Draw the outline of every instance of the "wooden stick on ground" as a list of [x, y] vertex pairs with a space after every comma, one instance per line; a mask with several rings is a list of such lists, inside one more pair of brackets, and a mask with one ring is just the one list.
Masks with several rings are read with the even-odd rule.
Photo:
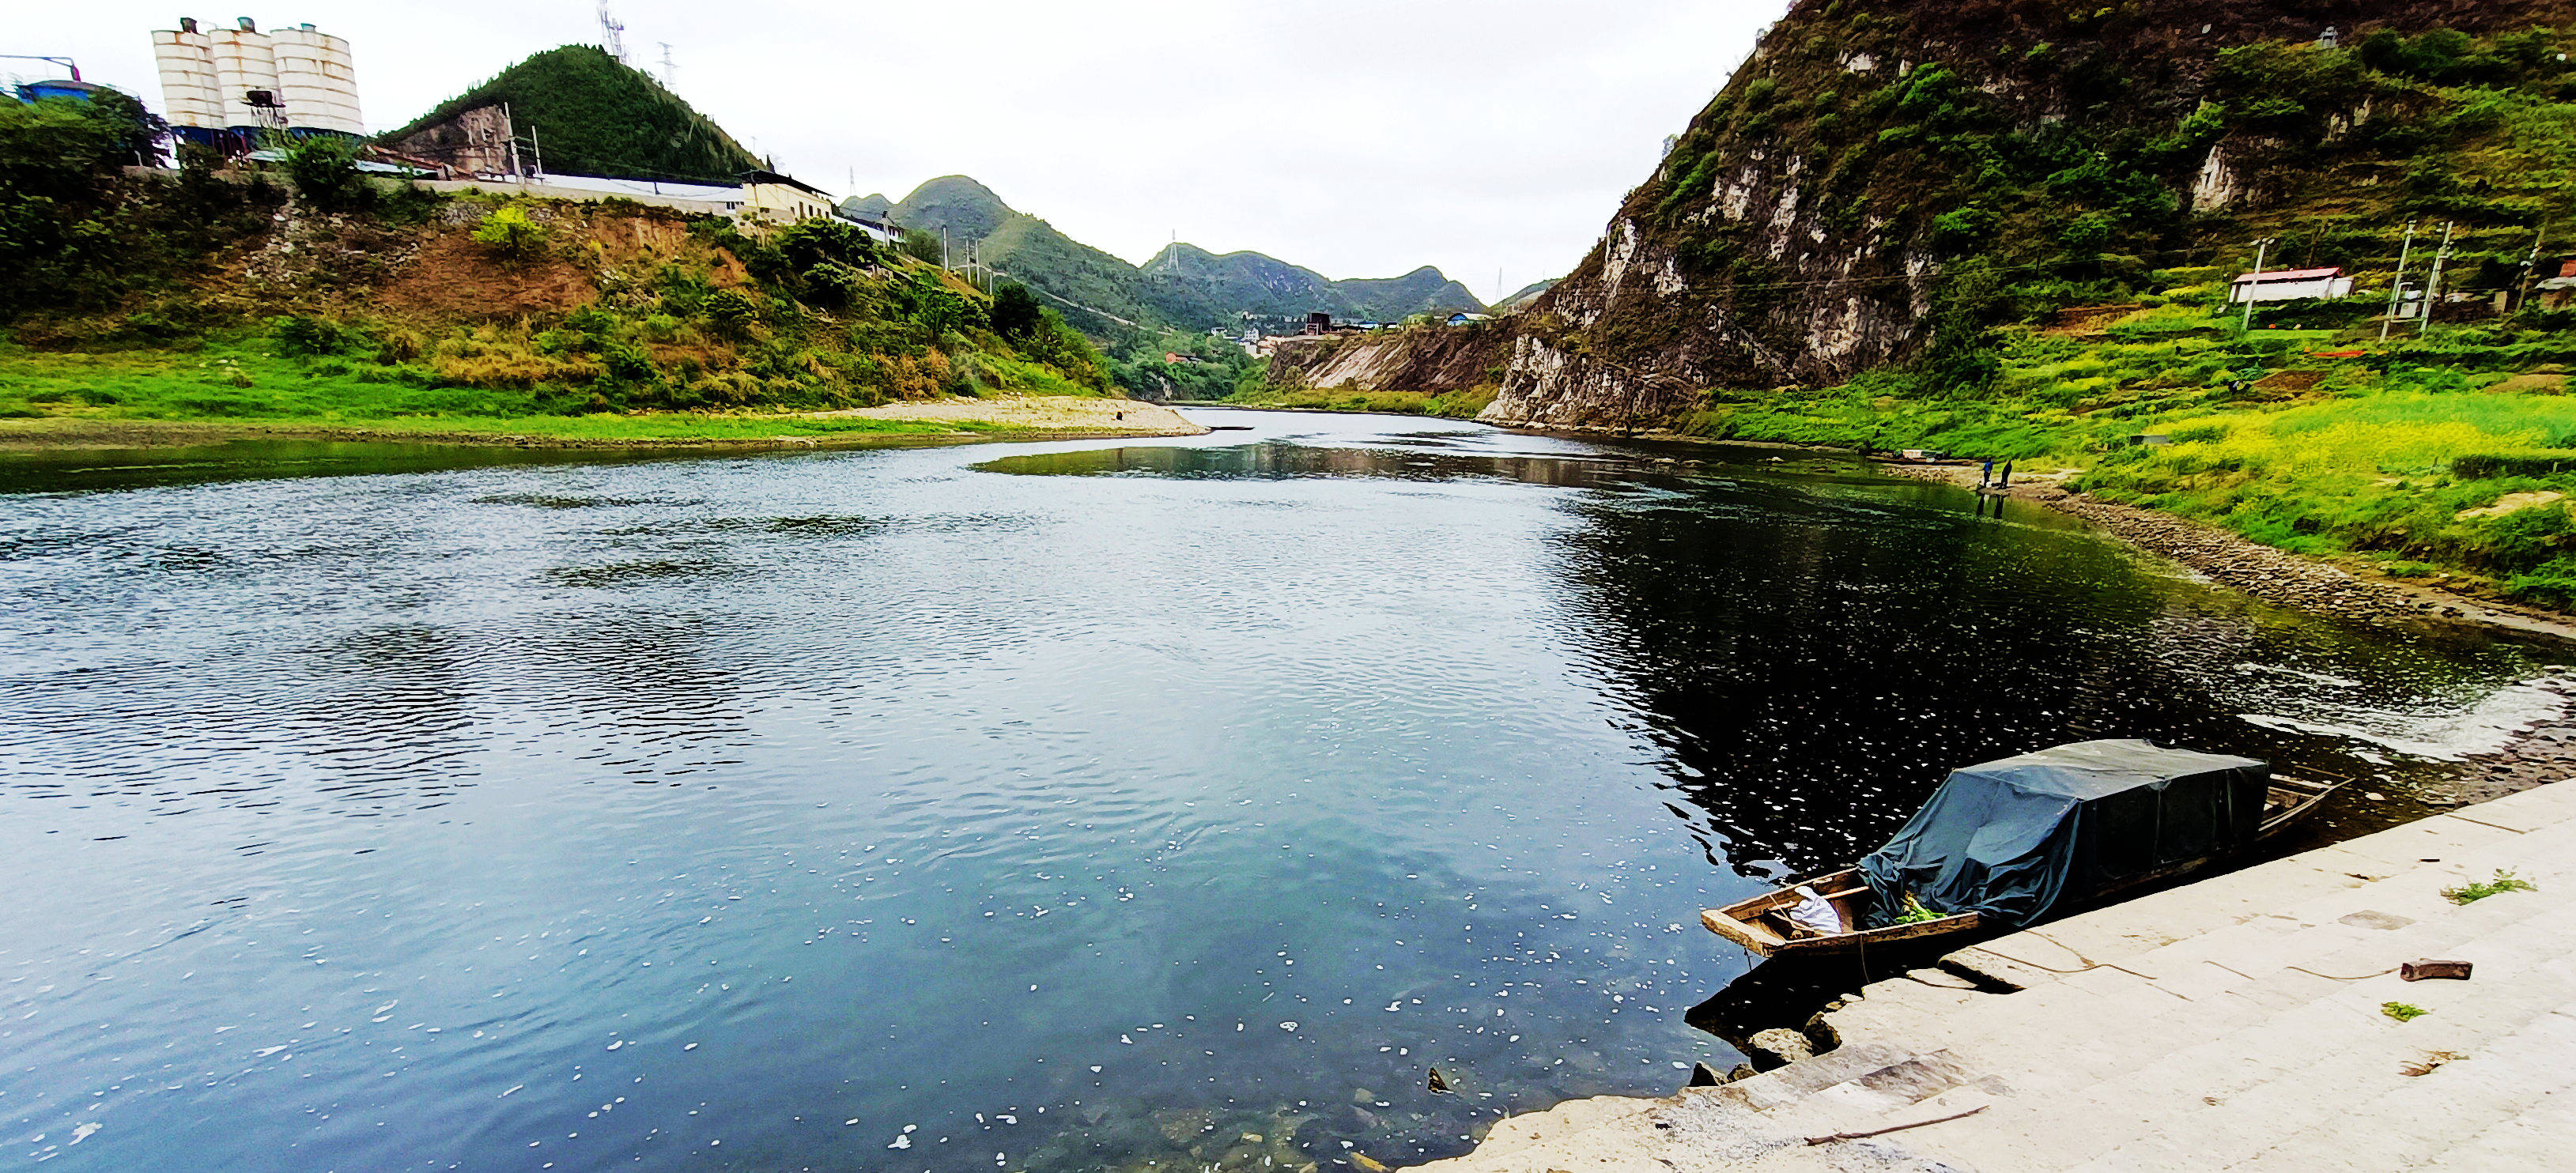
[[1861, 1139], [1957, 1120], [1986, 1111], [1986, 1104], [1965, 1111], [1946, 1116], [1868, 1131], [1840, 1133], [1824, 1136], [1806, 1138], [1805, 1143], [1812, 1146], [1839, 1141]]

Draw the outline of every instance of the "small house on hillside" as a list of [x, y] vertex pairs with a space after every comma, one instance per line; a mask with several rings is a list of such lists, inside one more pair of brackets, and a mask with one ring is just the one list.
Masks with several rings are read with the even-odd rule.
[[2354, 283], [2340, 267], [2250, 273], [2240, 276], [2231, 285], [2230, 304], [2275, 302], [2317, 298], [2341, 298], [2352, 294]]
[[1448, 326], [1462, 326], [1491, 320], [1491, 315], [1461, 312], [1452, 315], [1448, 320]]

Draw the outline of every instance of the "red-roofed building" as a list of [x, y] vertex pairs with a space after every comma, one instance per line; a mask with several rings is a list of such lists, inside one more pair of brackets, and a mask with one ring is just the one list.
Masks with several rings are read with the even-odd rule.
[[2231, 304], [2271, 302], [2317, 298], [2340, 298], [2352, 294], [2354, 282], [2339, 268], [2321, 268], [2245, 274], [2236, 279], [2231, 286]]

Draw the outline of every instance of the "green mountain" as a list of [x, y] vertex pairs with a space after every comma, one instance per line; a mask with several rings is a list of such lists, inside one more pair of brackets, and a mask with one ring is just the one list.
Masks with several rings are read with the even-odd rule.
[[1019, 215], [982, 183], [964, 176], [948, 176], [927, 181], [891, 209], [891, 215], [903, 226], [934, 232], [946, 231], [956, 245], [986, 239]]
[[[2576, 415], [2576, 284], [2568, 201], [2576, 150], [2576, 0], [2082, 0], [1797, 0], [1617, 212], [1593, 254], [1528, 309], [1475, 332], [1503, 373], [1488, 422], [1945, 452], [2012, 462], [2081, 497], [2069, 508], [2100, 518], [2103, 503], [2179, 514], [2354, 570], [2576, 608]], [[2247, 274], [2320, 269], [2337, 281], [2244, 283]], [[2336, 605], [2347, 616], [2417, 604]]]
[[872, 194], [865, 197], [853, 196], [844, 200], [838, 209], [845, 215], [873, 221], [882, 220], [893, 207], [892, 201], [882, 194]]
[[1562, 280], [1552, 278], [1534, 283], [1525, 287], [1496, 304], [1493, 308], [1496, 313], [1511, 313], [1527, 308]]
[[878, 209], [905, 228], [946, 234], [956, 258], [970, 244], [981, 243], [984, 262], [1033, 289], [1076, 324], [1097, 333], [1119, 323], [1195, 331], [1239, 325], [1247, 313], [1274, 325], [1301, 320], [1310, 312], [1326, 312], [1346, 321], [1396, 321], [1415, 313], [1484, 309], [1468, 290], [1429, 267], [1392, 279], [1332, 281], [1314, 272], [1251, 251], [1218, 256], [1186, 244], [1174, 245], [1140, 267], [1066, 237], [1042, 219], [1015, 211], [987, 187], [965, 176], [931, 179], [899, 203], [887, 204], [881, 194], [847, 202], [844, 209]]
[[2576, 6], [2567, 0], [2254, 0], [2039, 4], [2023, 0], [1797, 0], [1617, 213], [1597, 250], [1519, 320], [1528, 332], [1489, 418], [1571, 424], [1680, 416], [1708, 390], [1835, 385], [1892, 364], [1918, 370], [1947, 395], [1991, 384], [1998, 369], [1996, 327], [2042, 323], [2075, 306], [2141, 303], [2183, 288], [2251, 268], [2259, 256], [2279, 266], [2342, 266], [2387, 297], [2409, 221], [2460, 228], [2453, 252], [2478, 258], [2457, 289], [2491, 299], [2538, 246], [2566, 240], [2566, 177], [2576, 166], [2570, 109]]
[[726, 132], [646, 74], [622, 64], [597, 46], [569, 45], [532, 56], [380, 139], [392, 143], [449, 121], [464, 111], [498, 103], [508, 103], [516, 130], [541, 144], [546, 169], [553, 172], [723, 183], [762, 164]]
[[1198, 305], [1217, 312], [1250, 313], [1257, 317], [1295, 319], [1312, 312], [1329, 312], [1340, 320], [1392, 322], [1419, 313], [1481, 312], [1484, 308], [1467, 289], [1428, 266], [1400, 278], [1335, 280], [1253, 251], [1216, 255], [1191, 245], [1175, 243], [1141, 267], [1161, 298], [1175, 305]]

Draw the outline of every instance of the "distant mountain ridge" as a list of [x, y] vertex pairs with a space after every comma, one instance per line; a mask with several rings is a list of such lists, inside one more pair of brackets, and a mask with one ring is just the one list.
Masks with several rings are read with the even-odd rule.
[[899, 203], [877, 194], [845, 201], [846, 213], [881, 213], [903, 227], [946, 235], [954, 254], [980, 242], [985, 263], [1041, 292], [1077, 323], [1101, 329], [1098, 318], [1192, 330], [1238, 326], [1245, 315], [1289, 322], [1319, 311], [1347, 321], [1398, 321], [1415, 313], [1482, 312], [1485, 308], [1468, 289], [1429, 266], [1396, 278], [1331, 280], [1313, 271], [1251, 251], [1218, 255], [1185, 243], [1172, 245], [1140, 267], [1069, 238], [1041, 219], [1014, 210], [983, 184], [962, 175], [928, 181]]
[[1482, 313], [1484, 306], [1466, 288], [1429, 265], [1396, 278], [1331, 280], [1307, 269], [1250, 250], [1218, 255], [1185, 243], [1175, 243], [1140, 267], [1145, 276], [1210, 306], [1268, 317], [1299, 317], [1312, 312], [1330, 312], [1339, 320], [1395, 322], [1416, 313], [1469, 311]]

